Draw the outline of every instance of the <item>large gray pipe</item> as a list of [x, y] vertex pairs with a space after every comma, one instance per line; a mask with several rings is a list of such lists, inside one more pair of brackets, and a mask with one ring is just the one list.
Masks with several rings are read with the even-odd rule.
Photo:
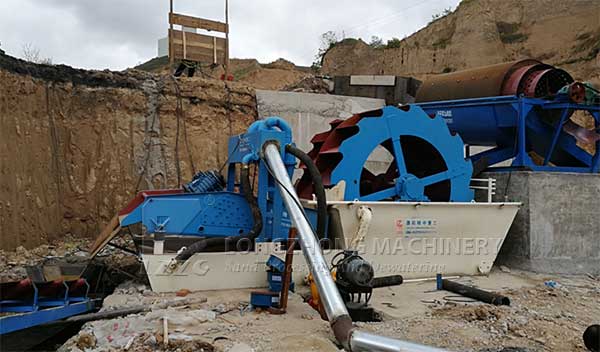
[[273, 143], [267, 143], [264, 148], [264, 156], [269, 167], [277, 181], [278, 187], [293, 224], [298, 229], [298, 236], [305, 258], [308, 263], [326, 313], [336, 338], [345, 349], [353, 352], [362, 351], [429, 352], [448, 352], [444, 350], [363, 332], [354, 329], [350, 316], [333, 280], [327, 263], [310, 225], [305, 216], [298, 197], [289, 177], [285, 166], [282, 160], [278, 146]]

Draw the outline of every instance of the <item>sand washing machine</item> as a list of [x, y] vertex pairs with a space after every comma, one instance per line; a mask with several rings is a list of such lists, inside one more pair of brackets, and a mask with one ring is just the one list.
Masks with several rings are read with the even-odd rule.
[[[364, 259], [372, 263], [376, 276], [399, 274], [407, 278], [434, 276], [438, 272], [449, 274], [477, 274], [489, 271], [518, 209], [519, 203], [474, 203], [470, 183], [473, 170], [471, 161], [464, 157], [463, 143], [459, 135], [451, 134], [442, 116], [428, 116], [420, 106], [388, 107], [355, 115], [347, 119], [332, 122], [331, 129], [312, 138], [314, 149], [306, 154], [294, 147], [290, 126], [281, 118], [270, 118], [256, 122], [243, 134], [230, 137], [227, 179], [214, 172], [203, 172], [180, 189], [141, 191], [113, 220], [98, 238], [92, 250], [94, 254], [121, 232], [131, 235], [145, 266], [154, 291], [173, 291], [182, 288], [198, 290], [266, 287], [265, 264], [271, 254], [284, 258], [289, 228], [296, 225], [283, 201], [288, 194], [277, 189], [283, 181], [275, 177], [265, 158], [265, 147], [275, 145], [285, 166], [286, 179], [291, 179], [298, 157], [305, 172], [295, 186], [304, 216], [325, 248], [325, 257], [330, 258], [345, 250], [357, 250]], [[294, 282], [300, 285], [309, 269], [299, 254]]]
[[428, 114], [441, 116], [447, 123], [451, 132], [458, 133], [467, 146], [484, 146], [490, 149], [469, 156], [478, 170], [511, 159], [510, 167], [504, 167], [499, 170], [535, 170], [598, 173], [600, 169], [600, 98], [597, 90], [589, 84], [574, 81], [570, 74], [562, 70], [535, 60], [521, 60], [429, 77], [422, 85], [417, 93], [416, 101]]

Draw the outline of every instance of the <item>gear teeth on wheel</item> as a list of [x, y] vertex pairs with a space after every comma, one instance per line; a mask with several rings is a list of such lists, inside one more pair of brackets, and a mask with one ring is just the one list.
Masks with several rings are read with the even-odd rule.
[[[417, 106], [409, 106], [403, 109], [389, 107], [354, 115], [343, 121], [332, 122], [330, 131], [315, 135], [312, 140], [313, 148], [309, 154], [315, 163], [322, 176], [324, 187], [331, 187], [343, 180], [347, 182], [345, 199], [360, 199], [363, 181], [379, 187], [389, 187], [394, 184], [394, 179], [399, 176], [398, 169], [390, 166], [385, 172], [375, 175], [363, 166], [371, 152], [364, 150], [365, 145], [374, 145], [371, 135], [386, 139], [376, 141], [380, 146], [396, 137], [400, 141], [406, 136], [408, 151], [402, 146], [403, 159], [408, 158], [409, 165], [405, 164], [405, 168], [409, 173], [421, 178], [448, 171], [448, 178], [432, 185], [440, 188], [441, 183], [448, 182], [448, 199], [430, 199], [441, 201], [472, 201], [472, 193], [469, 189], [471, 162], [464, 159], [462, 139], [458, 136], [450, 134], [445, 121], [439, 116], [430, 116]], [[296, 186], [300, 197], [311, 199], [313, 191], [312, 182], [306, 170]], [[394, 155], [392, 143], [387, 143], [384, 148]], [[388, 134], [372, 133], [386, 128]], [[361, 163], [360, 168], [351, 166], [354, 162]], [[427, 153], [434, 153], [434, 158], [428, 158]], [[422, 151], [424, 145], [428, 150]]]

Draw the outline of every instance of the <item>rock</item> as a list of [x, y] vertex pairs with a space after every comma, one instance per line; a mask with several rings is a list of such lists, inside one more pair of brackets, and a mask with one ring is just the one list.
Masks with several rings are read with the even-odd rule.
[[184, 297], [188, 295], [188, 294], [192, 292], [188, 289], [182, 288], [184, 289], [181, 289], [176, 292], [176, 296], [180, 297]]
[[526, 317], [520, 316], [516, 316], [513, 321], [517, 324], [522, 325], [526, 325], [529, 321]]
[[541, 338], [535, 338], [534, 341], [539, 343], [545, 345], [547, 341], [545, 340], [547, 339]]
[[501, 271], [506, 273], [510, 273], [511, 272], [510, 268], [506, 267], [508, 266], [501, 265], [500, 268]]
[[574, 319], [575, 319], [575, 315], [572, 314], [567, 312], [563, 312], [561, 313], [562, 317], [564, 317], [571, 320]]
[[76, 343], [78, 348], [84, 350], [87, 348], [92, 348], [96, 346], [97, 341], [96, 337], [92, 334], [87, 332], [84, 332], [80, 333]]
[[156, 346], [157, 342], [157, 340], [155, 336], [154, 335], [150, 335], [143, 341], [144, 345], [151, 346]]
[[522, 337], [526, 337], [526, 334], [521, 330], [514, 330], [513, 332], [515, 336]]

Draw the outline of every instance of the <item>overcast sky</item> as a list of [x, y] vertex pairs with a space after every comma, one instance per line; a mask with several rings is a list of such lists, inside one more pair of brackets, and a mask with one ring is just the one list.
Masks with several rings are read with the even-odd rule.
[[[11, 55], [21, 57], [23, 53], [23, 45], [28, 43], [39, 50], [42, 57], [50, 57], [53, 62], [84, 68], [121, 70], [149, 60], [157, 55], [157, 39], [166, 36], [168, 25], [168, 0], [0, 0], [0, 48]], [[310, 65], [320, 44], [320, 34], [332, 30], [347, 37], [360, 37], [367, 41], [373, 36], [379, 36], [385, 40], [395, 37], [401, 38], [423, 27], [431, 20], [431, 16], [448, 8], [455, 9], [460, 0], [348, 0], [344, 1], [308, 0], [230, 0], [230, 48], [232, 58], [256, 58], [261, 62], [269, 62], [282, 57], [301, 65]], [[224, 20], [224, 0], [175, 0], [175, 12], [217, 20]]]

